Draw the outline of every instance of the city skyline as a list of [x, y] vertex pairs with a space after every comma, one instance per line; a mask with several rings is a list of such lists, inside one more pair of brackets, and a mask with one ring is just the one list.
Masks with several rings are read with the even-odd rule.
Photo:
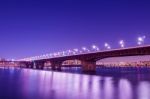
[[104, 47], [104, 43], [107, 42], [114, 48], [118, 48], [119, 46], [118, 41], [123, 39], [126, 43], [126, 46], [137, 46], [136, 41], [138, 37], [144, 35], [148, 38], [145, 39], [145, 44], [150, 44], [149, 35], [150, 30], [149, 27], [150, 23], [149, 16], [150, 16], [149, 11], [150, 7], [149, 5], [150, 1], [141, 1], [143, 2], [137, 1], [111, 1], [107, 0], [103, 1], [94, 0], [90, 1], [91, 0], [84, 1], [80, 0], [64, 1], [56, 0], [58, 1], [39, 1], [41, 0], [36, 1], [32, 0], [20, 1], [13, 1], [10, 0], [6, 1], [0, 1], [0, 10], [1, 14], [0, 19], [0, 43], [2, 47], [0, 51], [1, 57], [8, 58], [12, 58], [16, 59], [33, 56], [62, 51], [76, 48], [80, 48], [83, 46], [88, 47], [94, 44], [102, 48]]

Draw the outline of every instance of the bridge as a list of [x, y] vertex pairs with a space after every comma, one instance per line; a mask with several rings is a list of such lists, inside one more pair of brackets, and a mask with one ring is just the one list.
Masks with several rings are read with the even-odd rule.
[[46, 62], [50, 62], [51, 64], [52, 71], [53, 70], [61, 70], [62, 64], [64, 61], [71, 60], [80, 60], [82, 65], [82, 71], [88, 72], [92, 72], [96, 70], [96, 61], [106, 58], [115, 57], [133, 56], [139, 56], [146, 55], [150, 55], [150, 46], [140, 46], [136, 47], [124, 48], [109, 50], [105, 51], [101, 51], [88, 53], [79, 54], [75, 55], [65, 56], [49, 58], [42, 59], [29, 61], [20, 61], [20, 64], [27, 66], [25, 67], [29, 67], [33, 68], [33, 66], [36, 66], [37, 69], [43, 69], [44, 65]]

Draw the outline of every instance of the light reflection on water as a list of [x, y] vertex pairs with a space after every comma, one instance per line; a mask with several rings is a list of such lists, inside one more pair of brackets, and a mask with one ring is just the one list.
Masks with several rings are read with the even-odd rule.
[[45, 71], [40, 70], [22, 69], [15, 69], [11, 68], [13, 69], [0, 69], [0, 99], [150, 99], [150, 80], [149, 76], [150, 74], [141, 74], [111, 75], [90, 75], [61, 72]]

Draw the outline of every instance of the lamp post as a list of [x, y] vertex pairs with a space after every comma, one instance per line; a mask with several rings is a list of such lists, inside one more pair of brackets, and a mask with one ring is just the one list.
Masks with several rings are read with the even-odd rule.
[[106, 49], [111, 49], [111, 46], [107, 43], [104, 44], [104, 45]]
[[125, 43], [124, 40], [120, 40], [119, 43], [122, 49], [123, 48], [125, 47]]
[[144, 43], [146, 36], [141, 36], [137, 38], [137, 44], [140, 45], [144, 44]]
[[92, 49], [95, 51], [99, 51], [99, 49], [96, 45], [92, 45]]

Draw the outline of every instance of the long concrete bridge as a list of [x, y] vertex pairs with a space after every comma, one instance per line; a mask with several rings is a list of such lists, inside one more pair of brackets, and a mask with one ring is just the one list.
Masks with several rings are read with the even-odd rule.
[[34, 66], [38, 69], [42, 69], [44, 66], [45, 62], [50, 62], [51, 64], [52, 70], [61, 70], [62, 64], [64, 61], [71, 60], [80, 60], [82, 65], [82, 70], [86, 72], [95, 71], [96, 69], [96, 61], [106, 58], [113, 57], [118, 57], [131, 56], [135, 56], [150, 55], [150, 46], [137, 46], [139, 47], [134, 47], [126, 48], [116, 49], [104, 51], [94, 52], [92, 53], [82, 54], [67, 56], [51, 58], [42, 59], [38, 60], [28, 61], [21, 61], [21, 64], [23, 64], [27, 67], [32, 67]]

